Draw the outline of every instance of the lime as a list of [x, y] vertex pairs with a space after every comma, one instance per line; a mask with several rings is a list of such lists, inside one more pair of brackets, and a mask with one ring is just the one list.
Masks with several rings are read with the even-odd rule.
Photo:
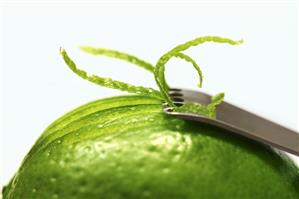
[[119, 96], [95, 101], [82, 106], [65, 115], [49, 126], [37, 141], [24, 160], [19, 170], [7, 186], [3, 189], [4, 199], [48, 199], [52, 198], [75, 199], [86, 199], [107, 198], [111, 199], [144, 198], [197, 198], [228, 198], [257, 199], [274, 198], [285, 199], [299, 198], [299, 169], [285, 156], [277, 153], [268, 147], [237, 136], [220, 129], [174, 118], [163, 113], [161, 107], [161, 101], [151, 97], [141, 96]]
[[62, 57], [71, 70], [82, 78], [99, 85], [137, 94], [138, 95], [113, 97], [92, 102], [82, 106], [68, 113], [49, 126], [37, 141], [25, 158], [19, 170], [7, 186], [2, 189], [4, 199], [48, 199], [52, 198], [73, 199], [96, 199], [159, 198], [163, 199], [200, 198], [208, 199], [221, 198], [263, 199], [270, 198], [285, 199], [299, 198], [299, 169], [284, 155], [277, 153], [270, 148], [217, 128], [174, 118], [163, 113], [161, 104], [165, 102], [176, 111], [187, 112], [204, 115], [212, 118], [216, 116], [216, 107], [224, 100], [224, 92], [212, 97], [210, 104], [186, 103], [178, 108], [174, 103], [168, 93], [169, 87], [166, 82], [164, 74], [166, 64], [172, 57], [178, 57], [192, 64], [199, 76], [199, 86], [202, 86], [202, 73], [196, 62], [189, 56], [183, 53], [187, 48], [208, 42], [226, 43], [232, 45], [238, 45], [243, 42], [215, 36], [207, 36], [197, 38], [177, 46], [160, 57], [155, 66], [135, 56], [115, 50], [89, 47], [81, 47], [87, 53], [115, 58], [132, 63], [153, 73], [159, 90], [140, 86], [135, 86], [124, 82], [89, 74], [76, 66], [75, 62], [70, 58], [64, 49], [60, 50]]

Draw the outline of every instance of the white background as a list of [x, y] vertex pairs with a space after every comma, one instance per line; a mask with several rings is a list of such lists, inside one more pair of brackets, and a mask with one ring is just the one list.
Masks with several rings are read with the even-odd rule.
[[[17, 170], [23, 158], [45, 128], [52, 122], [64, 113], [89, 101], [123, 93], [94, 85], [79, 78], [66, 67], [59, 54], [59, 46], [64, 47], [81, 67], [90, 72], [136, 84], [156, 87], [152, 76], [145, 71], [120, 61], [86, 55], [78, 50], [78, 45], [88, 45], [118, 49], [136, 55], [149, 61], [154, 64], [161, 55], [176, 45], [199, 36], [210, 35], [218, 35], [238, 39], [243, 38], [245, 42], [242, 46], [231, 46], [223, 44], [205, 44], [191, 49], [186, 52], [199, 62], [204, 74], [203, 90], [213, 94], [223, 91], [226, 93], [226, 100], [273, 120], [293, 129], [297, 129], [298, 111], [297, 8], [295, 1], [274, 2], [266, 1], [260, 3], [247, 1], [243, 3], [159, 3], [114, 3], [72, 3], [2, 3], [1, 12], [1, 130], [1, 156], [0, 186], [6, 183]], [[167, 78], [169, 85], [196, 89], [197, 79], [194, 69], [189, 65], [179, 60], [173, 60], [166, 66]]]

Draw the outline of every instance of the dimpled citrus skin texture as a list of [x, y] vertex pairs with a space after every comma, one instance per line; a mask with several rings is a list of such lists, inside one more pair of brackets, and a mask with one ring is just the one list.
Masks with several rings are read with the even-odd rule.
[[92, 102], [78, 108], [59, 119], [47, 128], [25, 158], [21, 167], [9, 184], [3, 189], [4, 199], [46, 199], [51, 198], [74, 199], [105, 198], [109, 199], [128, 198], [223, 198], [253, 198], [258, 199], [275, 198], [284, 199], [299, 198], [298, 168], [287, 158], [277, 154], [267, 147], [233, 135], [228, 132], [196, 123], [176, 119], [163, 113], [160, 101], [154, 98], [138, 96], [120, 96]]

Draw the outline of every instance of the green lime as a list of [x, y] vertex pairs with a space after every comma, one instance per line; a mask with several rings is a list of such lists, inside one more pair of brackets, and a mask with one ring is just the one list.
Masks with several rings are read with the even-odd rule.
[[243, 42], [215, 36], [199, 37], [177, 46], [160, 57], [155, 66], [130, 54], [110, 49], [87, 47], [81, 49], [87, 53], [115, 58], [132, 63], [153, 73], [160, 91], [145, 87], [132, 85], [127, 83], [91, 74], [79, 69], [63, 48], [60, 52], [65, 62], [72, 71], [80, 77], [98, 85], [138, 94], [134, 96], [123, 96], [104, 99], [84, 105], [65, 115], [49, 126], [37, 141], [24, 160], [19, 170], [7, 186], [3, 188], [4, 199], [48, 199], [52, 198], [71, 199], [96, 199], [100, 198], [109, 199], [145, 198], [178, 199], [186, 198], [207, 199], [222, 198], [263, 199], [270, 198], [285, 199], [299, 198], [299, 169], [285, 155], [279, 154], [268, 147], [234, 135], [229, 132], [213, 127], [174, 118], [163, 113], [161, 104], [166, 101], [175, 111], [190, 112], [207, 116], [212, 118], [216, 116], [216, 107], [224, 100], [224, 93], [216, 94], [207, 106], [196, 103], [186, 103], [180, 107], [176, 107], [168, 93], [168, 86], [164, 77], [165, 65], [172, 57], [178, 57], [192, 64], [199, 76], [199, 87], [202, 83], [202, 73], [197, 63], [189, 56], [182, 52], [188, 48], [207, 42], [226, 43], [232, 45], [238, 45]]
[[234, 135], [220, 129], [174, 118], [163, 113], [161, 107], [161, 101], [154, 98], [142, 96], [120, 96], [92, 102], [82, 106], [65, 115], [49, 126], [37, 141], [24, 160], [19, 170], [7, 186], [3, 189], [4, 199], [48, 199], [52, 198], [73, 199], [92, 199], [103, 198], [107, 199], [150, 198], [169, 198], [173, 199], [192, 198], [200, 199], [220, 198], [265, 199], [269, 198], [286, 199], [299, 198], [299, 170], [286, 156], [278, 154], [268, 147]]

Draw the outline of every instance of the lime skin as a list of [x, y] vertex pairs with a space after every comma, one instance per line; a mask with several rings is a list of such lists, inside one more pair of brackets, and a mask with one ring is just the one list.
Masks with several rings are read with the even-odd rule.
[[232, 199], [236, 198], [249, 199], [286, 199], [299, 198], [299, 170], [290, 159], [266, 146], [235, 135], [221, 129], [175, 118], [164, 114], [161, 107], [161, 101], [153, 98], [141, 96], [119, 96], [95, 101], [84, 105], [66, 114], [50, 125], [36, 142], [23, 161], [21, 167], [9, 183], [2, 191], [4, 199], [48, 199], [52, 198], [73, 199], [96, 199], [100, 198], [109, 199], [147, 198], [178, 199], [187, 198], [206, 199], [223, 198]]

